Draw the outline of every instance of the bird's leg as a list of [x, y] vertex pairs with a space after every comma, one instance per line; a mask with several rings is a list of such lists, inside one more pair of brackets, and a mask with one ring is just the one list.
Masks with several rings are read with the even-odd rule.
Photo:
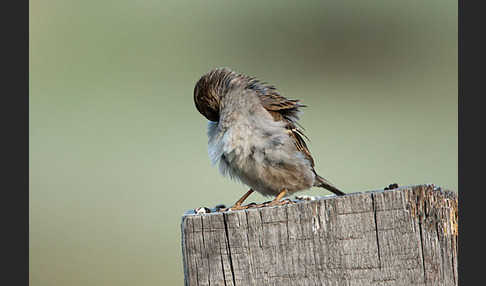
[[287, 189], [283, 189], [271, 202], [266, 205], [269, 206], [274, 206], [282, 204], [286, 204], [290, 202], [291, 201], [283, 200], [285, 201], [280, 201], [283, 197], [287, 195], [288, 192]]
[[246, 193], [231, 207], [229, 208], [232, 210], [239, 210], [248, 208], [248, 206], [242, 206], [242, 204], [254, 191], [251, 189], [249, 189], [247, 193]]

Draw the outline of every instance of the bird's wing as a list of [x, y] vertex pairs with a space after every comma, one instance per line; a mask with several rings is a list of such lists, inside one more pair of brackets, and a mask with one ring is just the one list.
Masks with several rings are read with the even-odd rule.
[[290, 137], [292, 138], [297, 150], [301, 151], [310, 162], [312, 170], [316, 176], [316, 186], [322, 187], [332, 192], [337, 195], [344, 195], [345, 193], [341, 191], [324, 178], [318, 175], [314, 169], [314, 161], [304, 139], [304, 138], [308, 139], [301, 129], [297, 128], [297, 125], [303, 129], [298, 123], [298, 115], [300, 111], [299, 108], [305, 106], [299, 103], [299, 100], [290, 100], [278, 94], [278, 92], [274, 89], [270, 89], [265, 93], [259, 93], [260, 100], [265, 109], [269, 112], [276, 121], [282, 120], [286, 122], [286, 127]]
[[286, 121], [286, 127], [290, 137], [292, 138], [297, 149], [302, 152], [311, 164], [312, 168], [314, 167], [314, 161], [303, 137], [308, 138], [303, 132], [302, 128], [298, 123], [298, 116], [300, 112], [299, 108], [306, 106], [299, 103], [299, 100], [291, 100], [282, 96], [272, 87], [263, 90], [267, 92], [258, 93], [261, 102], [263, 106], [272, 116], [277, 121]]

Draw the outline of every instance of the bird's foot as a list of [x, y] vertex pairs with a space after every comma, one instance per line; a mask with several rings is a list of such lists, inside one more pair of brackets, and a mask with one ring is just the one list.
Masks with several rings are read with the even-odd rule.
[[289, 199], [285, 199], [283, 200], [275, 200], [268, 202], [264, 203], [264, 206], [268, 206], [269, 207], [274, 206], [278, 206], [290, 204], [296, 203]]
[[285, 188], [271, 201], [265, 202], [260, 204], [252, 203], [251, 203], [247, 205], [242, 205], [243, 201], [254, 191], [251, 189], [241, 198], [231, 207], [227, 209], [228, 208], [222, 208], [218, 210], [221, 212], [238, 210], [242, 210], [251, 208], [255, 208], [271, 206], [277, 206], [289, 204], [294, 203], [291, 199], [286, 199], [282, 200], [282, 198], [286, 196], [288, 192]]
[[250, 195], [254, 192], [252, 189], [248, 189], [250, 190], [242, 196], [232, 207], [228, 208], [222, 208], [218, 210], [224, 212], [230, 210], [241, 210], [246, 209], [250, 206], [248, 205], [244, 206], [242, 205], [243, 203], [248, 197]]
[[288, 204], [293, 202], [292, 201], [288, 199], [285, 199], [281, 201], [281, 199], [287, 195], [288, 191], [285, 189], [283, 189], [271, 202], [267, 202], [265, 206], [275, 206]]
[[241, 210], [248, 209], [249, 207], [249, 205], [247, 205], [235, 204], [235, 205], [229, 208], [229, 210], [233, 210], [231, 211], [237, 210]]
[[251, 203], [247, 205], [237, 204], [236, 204], [228, 208], [219, 208], [218, 211], [220, 212], [233, 211], [238, 210], [242, 210], [247, 209], [253, 207], [254, 204], [255, 206], [255, 203]]

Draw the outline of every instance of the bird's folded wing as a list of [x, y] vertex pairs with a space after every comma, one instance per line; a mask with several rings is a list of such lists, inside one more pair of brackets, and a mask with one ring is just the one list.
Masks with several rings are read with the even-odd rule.
[[286, 127], [290, 137], [292, 138], [297, 149], [303, 153], [310, 162], [312, 167], [314, 167], [314, 161], [303, 137], [308, 138], [297, 126], [301, 127], [298, 123], [300, 108], [306, 106], [299, 103], [299, 100], [291, 100], [282, 96], [272, 87], [267, 87], [263, 92], [259, 93], [260, 100], [265, 109], [269, 112], [276, 121], [286, 121]]

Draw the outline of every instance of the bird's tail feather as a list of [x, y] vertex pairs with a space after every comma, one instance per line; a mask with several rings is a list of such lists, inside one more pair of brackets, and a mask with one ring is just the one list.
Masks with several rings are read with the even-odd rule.
[[324, 188], [339, 196], [345, 195], [346, 194], [333, 185], [328, 181], [322, 177], [316, 174], [316, 182], [315, 186], [319, 187]]

